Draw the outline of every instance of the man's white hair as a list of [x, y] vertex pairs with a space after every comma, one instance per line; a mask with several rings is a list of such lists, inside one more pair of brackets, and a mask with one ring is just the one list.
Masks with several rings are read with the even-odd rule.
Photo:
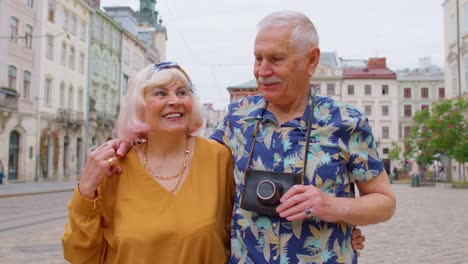
[[319, 40], [317, 32], [314, 25], [310, 19], [304, 14], [300, 12], [294, 11], [278, 11], [270, 14], [266, 16], [257, 24], [257, 28], [258, 32], [271, 27], [283, 27], [288, 26], [293, 28], [292, 33], [290, 37], [290, 43], [295, 46], [300, 50], [305, 53], [310, 48], [319, 46]]

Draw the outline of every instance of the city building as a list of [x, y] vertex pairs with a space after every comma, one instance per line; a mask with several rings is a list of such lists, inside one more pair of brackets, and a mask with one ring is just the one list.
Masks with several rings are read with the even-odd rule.
[[[468, 0], [445, 0], [442, 5], [444, 9], [444, 23], [445, 69], [445, 76], [446, 98], [456, 98], [459, 96], [468, 97], [468, 16]], [[454, 181], [463, 179], [466, 180], [468, 176], [468, 164], [460, 164], [454, 160], [451, 161], [451, 169], [448, 173]]]
[[[403, 143], [405, 139], [409, 137], [413, 121], [414, 114], [418, 111], [423, 110], [430, 110], [433, 104], [446, 98], [446, 94], [444, 72], [439, 67], [430, 64], [430, 58], [422, 58], [420, 62], [419, 68], [410, 70], [408, 69], [397, 72], [398, 87], [399, 117], [400, 122], [399, 131], [400, 144], [403, 150], [405, 148]], [[411, 171], [415, 172], [419, 171], [417, 165], [414, 161], [410, 160], [405, 163], [411, 165]], [[397, 167], [400, 167], [404, 164], [401, 164]]]
[[2, 148], [0, 148], [0, 158], [3, 162], [6, 176], [4, 180], [10, 182], [31, 180], [34, 176], [35, 168], [36, 138], [35, 134], [36, 106], [38, 71], [35, 59], [40, 49], [40, 40], [37, 26], [40, 19], [40, 7], [32, 1], [0, 1], [0, 99], [0, 140]]
[[36, 128], [31, 130], [36, 132], [36, 141], [39, 146], [37, 155], [39, 163], [39, 171], [35, 174], [36, 180], [58, 180], [72, 178], [76, 178], [80, 173], [84, 163], [85, 147], [85, 126], [87, 102], [88, 70], [88, 51], [90, 16], [93, 12], [92, 7], [85, 1], [50, 0], [42, 2], [40, 9], [41, 18], [38, 30], [40, 45], [37, 62], [38, 74], [38, 93], [36, 100], [38, 108], [36, 112]]
[[205, 124], [204, 125], [200, 130], [198, 134], [204, 137], [208, 138], [218, 123], [223, 121], [224, 116], [228, 113], [226, 109], [219, 110], [214, 108], [212, 103], [205, 103], [202, 107], [202, 112], [205, 120]]
[[[159, 62], [165, 58], [167, 32], [154, 8], [155, 1], [142, 0], [144, 9], [152, 8], [151, 12], [153, 20], [142, 19], [128, 7], [123, 7], [130, 15], [135, 30], [124, 27], [101, 10], [100, 0], [56, 0], [32, 1], [0, 0], [0, 67], [4, 70], [0, 70], [0, 145], [6, 147], [0, 149], [0, 157], [6, 169], [5, 183], [35, 181], [55, 181], [78, 178], [83, 168], [87, 151], [113, 136], [112, 131], [122, 96], [128, 86], [128, 78], [147, 64]], [[128, 57], [122, 51], [123, 47], [128, 47]]]
[[99, 9], [96, 9], [92, 17], [90, 55], [91, 60], [90, 71], [89, 108], [89, 120], [88, 135], [92, 147], [98, 146], [113, 137], [114, 122], [117, 116], [120, 99], [121, 89], [120, 91], [121, 69], [122, 33], [124, 29], [114, 20]]
[[365, 67], [360, 67], [353, 62], [345, 62], [343, 68], [343, 82], [341, 88], [341, 100], [350, 104], [362, 110], [368, 118], [376, 141], [378, 150], [385, 165], [388, 174], [390, 172], [391, 164], [388, 156], [389, 152], [392, 147], [392, 142], [399, 142], [398, 131], [399, 124], [398, 113], [398, 87], [396, 77], [396, 73], [388, 69], [386, 63], [386, 58], [370, 58], [367, 62]]

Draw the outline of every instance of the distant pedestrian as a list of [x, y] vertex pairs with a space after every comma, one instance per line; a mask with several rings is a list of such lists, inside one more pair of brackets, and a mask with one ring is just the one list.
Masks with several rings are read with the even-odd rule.
[[4, 168], [1, 158], [0, 160], [0, 184], [3, 184], [3, 177], [5, 176], [4, 173]]
[[395, 180], [398, 180], [398, 170], [394, 165], [392, 172], [394, 174], [395, 178]]

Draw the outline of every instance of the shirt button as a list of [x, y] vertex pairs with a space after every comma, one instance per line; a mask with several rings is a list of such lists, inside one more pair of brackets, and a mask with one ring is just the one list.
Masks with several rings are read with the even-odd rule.
[[273, 227], [276, 228], [277, 224], [275, 223], [273, 223]]
[[274, 260], [276, 261], [278, 257], [276, 256], [274, 256], [273, 259]]

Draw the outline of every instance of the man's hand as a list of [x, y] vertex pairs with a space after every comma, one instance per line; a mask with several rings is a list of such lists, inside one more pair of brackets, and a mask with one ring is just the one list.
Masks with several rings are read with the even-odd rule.
[[[276, 209], [282, 218], [285, 218], [289, 221], [299, 220], [314, 216], [324, 221], [331, 222], [335, 222], [339, 220], [334, 215], [332, 206], [332, 200], [335, 197], [328, 196], [319, 189], [311, 185], [295, 185], [283, 195], [280, 200], [281, 204]], [[306, 214], [306, 210], [310, 210], [310, 215]]]

